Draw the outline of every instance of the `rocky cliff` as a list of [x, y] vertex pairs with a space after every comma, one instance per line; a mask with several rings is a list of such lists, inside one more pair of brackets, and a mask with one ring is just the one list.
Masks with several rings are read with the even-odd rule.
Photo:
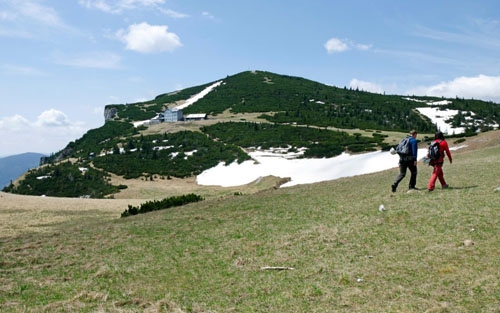
[[117, 114], [118, 110], [116, 107], [110, 106], [106, 106], [104, 112], [104, 116], [105, 122], [106, 122], [114, 118]]

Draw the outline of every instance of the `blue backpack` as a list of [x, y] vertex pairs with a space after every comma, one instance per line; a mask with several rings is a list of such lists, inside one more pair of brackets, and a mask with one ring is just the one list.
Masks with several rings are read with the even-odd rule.
[[411, 154], [411, 149], [410, 142], [411, 136], [407, 136], [400, 141], [395, 150], [401, 156], [407, 156]]

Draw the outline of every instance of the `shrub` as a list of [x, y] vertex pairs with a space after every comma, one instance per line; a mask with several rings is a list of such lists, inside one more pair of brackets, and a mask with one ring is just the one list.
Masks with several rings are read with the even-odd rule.
[[181, 206], [189, 203], [196, 202], [203, 200], [201, 196], [193, 194], [188, 194], [186, 195], [169, 197], [162, 200], [158, 200], [148, 201], [140, 205], [140, 207], [135, 207], [131, 205], [128, 205], [128, 209], [124, 211], [121, 215], [121, 217], [127, 217], [133, 215], [141, 214], [159, 210], [167, 209], [172, 207]]

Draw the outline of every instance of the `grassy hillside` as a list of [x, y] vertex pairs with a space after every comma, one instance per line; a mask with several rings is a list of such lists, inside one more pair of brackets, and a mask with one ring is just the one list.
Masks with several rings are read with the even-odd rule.
[[[421, 191], [390, 193], [390, 185], [398, 169], [321, 183], [264, 191], [252, 195], [217, 197], [183, 207], [119, 219], [120, 210], [115, 207], [103, 211], [101, 206], [125, 202], [120, 200], [69, 199], [86, 205], [85, 209], [67, 208], [39, 210], [41, 206], [51, 208], [46, 201], [62, 201], [62, 199], [38, 198], [40, 204], [6, 207], [7, 201], [0, 201], [0, 212], [9, 218], [3, 219], [2, 226], [29, 210], [54, 214], [54, 220], [45, 220], [35, 232], [23, 232], [18, 235], [0, 235], [0, 304], [3, 312], [331, 312], [497, 312], [500, 305], [500, 255], [498, 247], [499, 226], [497, 222], [499, 197], [500, 143], [497, 131], [466, 140], [469, 147], [454, 152], [454, 165], [445, 164], [444, 172], [452, 188], [444, 190], [438, 188], [432, 193]], [[432, 169], [420, 164], [417, 187], [425, 187]], [[265, 266], [291, 268], [282, 270], [265, 270]], [[5, 200], [16, 195], [0, 194]], [[25, 227], [35, 223], [25, 220]], [[378, 211], [382, 203], [386, 211]]]

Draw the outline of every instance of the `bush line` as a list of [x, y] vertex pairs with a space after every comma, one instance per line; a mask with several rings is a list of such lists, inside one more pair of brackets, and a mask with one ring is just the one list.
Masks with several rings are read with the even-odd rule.
[[200, 196], [192, 193], [186, 195], [178, 196], [174, 196], [160, 200], [148, 201], [142, 204], [138, 207], [128, 205], [128, 209], [124, 211], [121, 215], [122, 218], [134, 215], [146, 213], [159, 210], [166, 209], [173, 207], [180, 206], [190, 203], [200, 201], [205, 199]]

